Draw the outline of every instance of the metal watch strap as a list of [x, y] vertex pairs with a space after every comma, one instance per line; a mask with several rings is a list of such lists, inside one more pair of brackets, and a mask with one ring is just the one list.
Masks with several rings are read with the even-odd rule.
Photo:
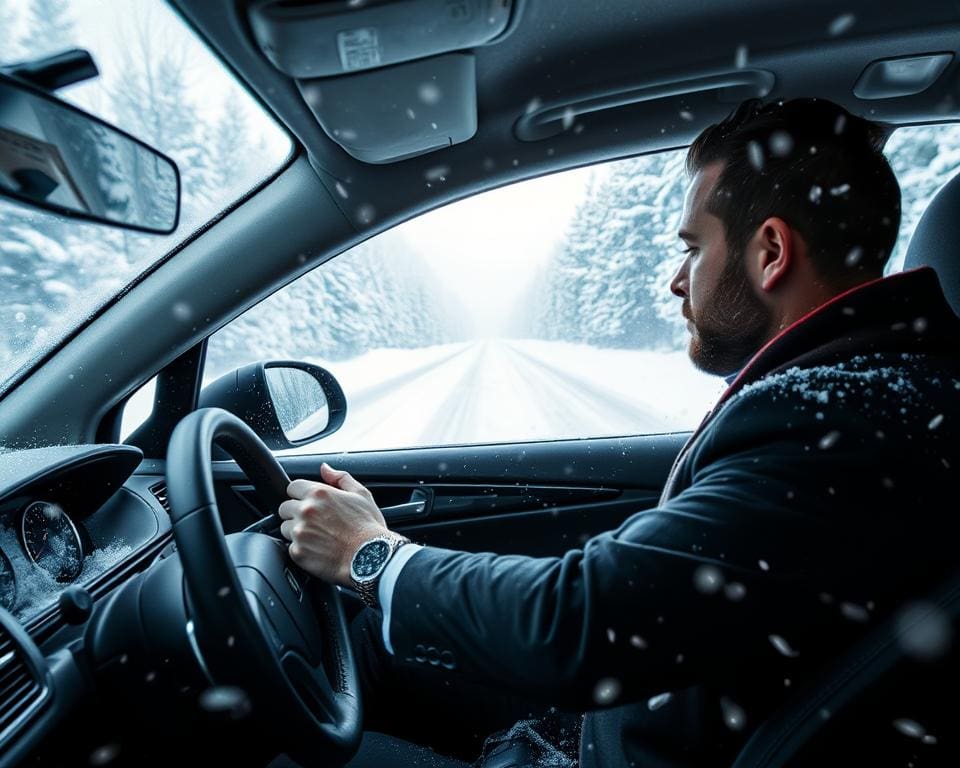
[[[353, 580], [354, 587], [365, 605], [369, 607], [379, 609], [380, 607], [378, 596], [379, 583], [383, 572], [394, 555], [403, 545], [411, 543], [410, 539], [400, 536], [394, 536], [390, 538], [390, 546], [391, 548], [383, 567], [378, 575], [374, 578], [368, 581], [360, 582]], [[369, 542], [365, 542], [357, 548], [358, 553]]]

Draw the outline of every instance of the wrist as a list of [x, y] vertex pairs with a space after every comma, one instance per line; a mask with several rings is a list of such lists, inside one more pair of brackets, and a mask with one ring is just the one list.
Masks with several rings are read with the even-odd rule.
[[385, 527], [379, 526], [371, 526], [360, 531], [351, 538], [341, 558], [338, 582], [344, 586], [352, 586], [351, 569], [352, 561], [358, 550], [371, 539], [382, 536], [398, 536]]
[[362, 541], [351, 559], [351, 566], [349, 575], [351, 584], [361, 599], [368, 607], [380, 609], [379, 590], [380, 580], [398, 550], [411, 541], [407, 538], [384, 529], [384, 531]]

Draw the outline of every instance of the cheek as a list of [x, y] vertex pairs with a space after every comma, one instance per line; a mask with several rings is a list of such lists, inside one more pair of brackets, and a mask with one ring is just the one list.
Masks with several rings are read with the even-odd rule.
[[690, 266], [688, 288], [691, 306], [697, 308], [701, 306], [705, 296], [705, 290], [706, 276], [702, 267], [702, 262], [698, 259]]
[[698, 258], [691, 264], [689, 274], [689, 291], [692, 305], [697, 307], [698, 303], [702, 307], [705, 301], [708, 301], [714, 290], [722, 269], [724, 254], [705, 249]]

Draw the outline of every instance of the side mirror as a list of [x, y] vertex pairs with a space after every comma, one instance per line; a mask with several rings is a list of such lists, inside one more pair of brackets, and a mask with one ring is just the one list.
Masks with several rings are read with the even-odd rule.
[[342, 389], [332, 374], [319, 366], [297, 361], [262, 361], [247, 365], [223, 375], [205, 387], [200, 394], [198, 407], [220, 407], [236, 415], [249, 425], [272, 450], [288, 449], [311, 442], [334, 432], [342, 425], [346, 415], [346, 399]]

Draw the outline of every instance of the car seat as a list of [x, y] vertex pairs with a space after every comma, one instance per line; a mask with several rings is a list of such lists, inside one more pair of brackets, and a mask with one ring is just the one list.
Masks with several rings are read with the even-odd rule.
[[[756, 730], [734, 763], [734, 768], [755, 768], [790, 765], [879, 765], [922, 766], [960, 765], [960, 738], [956, 731], [958, 707], [955, 687], [960, 679], [960, 570], [949, 581], [871, 631]], [[960, 173], [939, 191], [918, 223], [905, 257], [904, 270], [927, 266], [935, 268], [948, 301], [957, 315], [960, 311]]]

